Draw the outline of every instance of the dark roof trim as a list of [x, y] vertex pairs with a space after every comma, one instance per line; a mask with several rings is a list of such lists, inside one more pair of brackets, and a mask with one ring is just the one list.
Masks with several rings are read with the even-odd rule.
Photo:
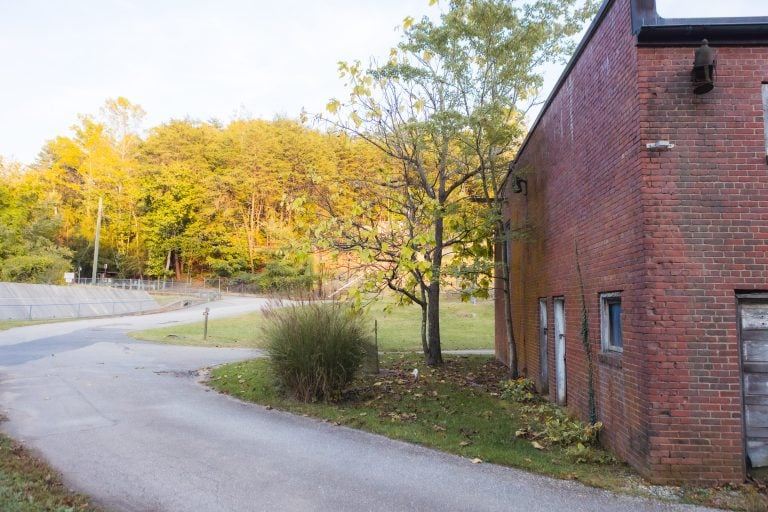
[[737, 45], [764, 46], [768, 44], [768, 17], [756, 17], [752, 18], [724, 18], [692, 19], [669, 19], [659, 18], [660, 24], [642, 26], [637, 34], [639, 46], [680, 46], [697, 45], [701, 43], [701, 39], [707, 38], [712, 46]]

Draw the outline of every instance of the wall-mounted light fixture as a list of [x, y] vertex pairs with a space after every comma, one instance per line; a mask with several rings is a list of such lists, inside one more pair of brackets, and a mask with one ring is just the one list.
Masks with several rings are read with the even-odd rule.
[[692, 79], [694, 86], [694, 94], [699, 95], [707, 93], [714, 89], [714, 82], [716, 62], [714, 49], [710, 48], [707, 39], [702, 39], [702, 45], [695, 50], [694, 64], [692, 74]]
[[660, 152], [669, 150], [675, 147], [675, 145], [666, 140], [660, 140], [655, 142], [646, 144], [646, 148], [651, 151]]
[[527, 196], [528, 189], [528, 185], [527, 180], [522, 178], [519, 174], [516, 174], [516, 166], [514, 161], [509, 163], [508, 168], [508, 174], [512, 177], [511, 188], [513, 193], [523, 193], [523, 195]]
[[527, 180], [520, 177], [520, 176], [516, 175], [513, 179], [512, 186], [512, 191], [515, 193], [520, 193], [522, 192], [524, 196], [527, 196], [528, 188]]

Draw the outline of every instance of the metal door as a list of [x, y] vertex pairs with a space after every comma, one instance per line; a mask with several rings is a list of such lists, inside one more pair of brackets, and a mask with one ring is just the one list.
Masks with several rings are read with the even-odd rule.
[[566, 356], [565, 323], [564, 298], [557, 298], [553, 300], [554, 310], [554, 326], [555, 348], [556, 381], [557, 403], [563, 405], [566, 403]]
[[746, 452], [752, 467], [768, 467], [768, 298], [742, 298], [739, 302], [739, 320], [742, 361], [742, 385], [744, 404]]
[[540, 336], [540, 352], [539, 356], [540, 362], [540, 384], [542, 393], [548, 393], [548, 334], [547, 299], [539, 299], [539, 314], [540, 328], [539, 332]]

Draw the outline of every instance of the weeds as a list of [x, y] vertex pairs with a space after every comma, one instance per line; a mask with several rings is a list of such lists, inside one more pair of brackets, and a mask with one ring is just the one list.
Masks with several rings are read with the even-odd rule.
[[604, 425], [600, 422], [585, 423], [567, 414], [564, 409], [535, 395], [535, 385], [529, 378], [521, 378], [502, 382], [500, 398], [520, 404], [521, 419], [524, 425], [516, 432], [516, 436], [534, 442], [536, 447], [542, 447], [555, 445], [570, 449], [565, 454], [575, 462], [599, 462], [599, 457], [590, 456], [588, 445], [596, 444], [598, 434]]
[[535, 387], [533, 381], [527, 378], [519, 377], [521, 378], [505, 381], [502, 385], [501, 398], [507, 400], [520, 403], [531, 402], [537, 398], [535, 394]]

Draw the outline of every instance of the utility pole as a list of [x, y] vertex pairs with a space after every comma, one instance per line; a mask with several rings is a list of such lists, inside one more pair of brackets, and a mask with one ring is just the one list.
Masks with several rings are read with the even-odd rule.
[[102, 217], [103, 206], [102, 201], [102, 197], [99, 198], [98, 209], [96, 227], [95, 233], [94, 250], [94, 254], [92, 270], [92, 285], [96, 284], [98, 268], [99, 242]]

